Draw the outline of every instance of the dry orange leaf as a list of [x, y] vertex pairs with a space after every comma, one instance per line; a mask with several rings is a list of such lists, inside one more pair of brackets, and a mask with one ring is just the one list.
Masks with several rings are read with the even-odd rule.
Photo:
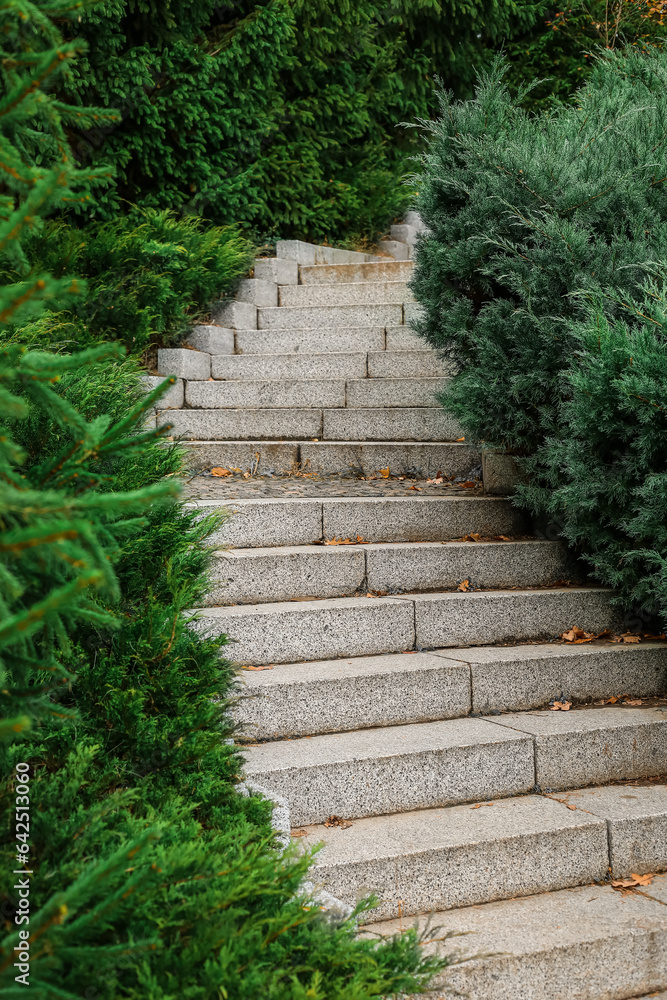
[[223, 477], [231, 475], [230, 470], [221, 467], [211, 468], [211, 474], [216, 477]]
[[490, 802], [491, 803], [480, 803], [475, 805], [470, 808], [472, 809], [478, 809], [484, 807], [488, 807], [493, 806], [494, 803]]
[[480, 533], [470, 533], [462, 537], [462, 541], [476, 542], [481, 540], [482, 536]]
[[295, 838], [303, 837], [307, 835], [307, 831], [304, 829], [295, 829], [291, 831], [291, 836]]
[[623, 635], [622, 639], [624, 643], [640, 643], [640, 637], [635, 635]]
[[387, 467], [387, 468], [379, 470], [382, 477], [383, 478], [389, 478], [390, 472], [390, 467]]
[[457, 590], [461, 592], [467, 592], [471, 590], [470, 582], [467, 578], [458, 585]]
[[324, 826], [330, 828], [334, 827], [338, 827], [344, 829], [351, 827], [352, 823], [336, 815], [332, 815], [324, 822]]
[[266, 665], [260, 666], [248, 665], [244, 665], [241, 669], [252, 671], [258, 671], [269, 670], [273, 669], [274, 665]]
[[640, 705], [643, 703], [641, 699], [636, 699], [638, 700], [625, 700], [624, 704], [631, 706], [635, 706]]
[[349, 545], [360, 544], [364, 541], [362, 535], [357, 535], [355, 539], [345, 538], [345, 539], [333, 537], [332, 539], [326, 540], [324, 542], [325, 545]]
[[461, 437], [455, 440], [458, 442], [462, 442], [465, 441], [465, 437]]
[[575, 626], [568, 631], [563, 633], [560, 637], [564, 640], [576, 644], [589, 642], [595, 639], [597, 639], [607, 634], [607, 630], [597, 634], [586, 632], [578, 626]]
[[611, 885], [615, 888], [629, 888], [650, 885], [656, 874], [650, 874], [640, 875], [633, 872], [630, 877], [624, 879], [612, 880]]
[[555, 701], [551, 707], [550, 705], [550, 710], [555, 711], [569, 711], [573, 702], [567, 701], [563, 702]]

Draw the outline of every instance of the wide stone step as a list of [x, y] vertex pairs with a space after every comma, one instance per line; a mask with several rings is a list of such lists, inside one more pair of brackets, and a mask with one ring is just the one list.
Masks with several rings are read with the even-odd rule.
[[403, 304], [376, 304], [328, 306], [284, 306], [260, 308], [257, 312], [257, 328], [271, 330], [295, 328], [320, 328], [329, 329], [339, 327], [374, 327], [399, 326], [405, 322]]
[[429, 344], [427, 340], [416, 333], [408, 323], [393, 327], [387, 327], [385, 333], [385, 350], [389, 352], [420, 351], [429, 349]]
[[539, 790], [553, 792], [624, 779], [635, 779], [667, 773], [667, 715], [658, 709], [610, 707], [561, 712], [531, 712], [480, 719], [469, 718], [369, 729], [267, 743], [245, 748], [247, 776], [289, 800], [293, 825], [322, 822], [333, 814], [349, 819], [498, 798], [528, 792], [536, 785]]
[[611, 605], [612, 591], [602, 588], [573, 588], [542, 590], [487, 591], [405, 595], [392, 597], [356, 597], [202, 609], [193, 625], [201, 634], [213, 636], [227, 634], [237, 641], [229, 655], [242, 664], [268, 664], [351, 656], [371, 655], [419, 649], [556, 638], [575, 625], [596, 633], [622, 625], [619, 613]]
[[375, 894], [381, 902], [365, 919], [379, 920], [479, 904], [604, 880], [609, 863], [607, 826], [605, 819], [535, 794], [491, 802], [415, 811], [355, 820], [350, 828], [310, 826], [300, 844], [304, 850], [323, 842], [325, 846], [317, 856], [311, 878], [347, 904], [355, 905], [359, 897]]
[[275, 739], [452, 718], [503, 711], [518, 711], [546, 706], [552, 700], [586, 701], [618, 698], [620, 691], [635, 699], [667, 695], [667, 645], [658, 642], [627, 646], [607, 643], [603, 645], [546, 644], [449, 649], [278, 665], [269, 670], [243, 672], [240, 696], [232, 711], [244, 739]]
[[368, 376], [372, 378], [412, 378], [435, 377], [453, 374], [453, 368], [451, 364], [439, 358], [435, 351], [426, 349], [409, 351], [387, 351], [368, 353]]
[[284, 285], [279, 287], [279, 307], [336, 307], [345, 305], [390, 304], [401, 304], [414, 301], [414, 296], [405, 281], [386, 281], [362, 282], [313, 285]]
[[232, 500], [221, 503], [215, 500], [199, 500], [196, 505], [206, 511], [224, 509], [235, 513], [207, 542], [212, 546], [258, 547], [307, 544], [317, 541], [362, 537], [370, 542], [411, 541], [448, 541], [473, 533], [488, 536], [525, 534], [528, 528], [522, 513], [507, 500], [500, 497], [370, 497], [317, 498], [294, 497], [282, 499], [265, 498]]
[[319, 408], [358, 407], [433, 407], [437, 405], [436, 394], [445, 388], [449, 380], [445, 378], [363, 378], [351, 379], [325, 378], [300, 379], [277, 378], [256, 380], [188, 380], [185, 385], [185, 402], [189, 407], [206, 409], [231, 408], [285, 407], [290, 408], [315, 407]]
[[188, 465], [192, 470], [216, 467], [235, 468], [261, 474], [270, 471], [280, 473], [301, 470], [317, 473], [353, 472], [366, 476], [388, 468], [391, 475], [406, 475], [429, 478], [439, 472], [446, 476], [467, 476], [479, 465], [480, 455], [464, 443], [335, 441], [318, 442], [308, 441], [224, 440], [210, 439], [184, 442], [188, 453]]
[[538, 540], [500, 542], [401, 542], [360, 545], [296, 545], [277, 547], [234, 549], [216, 554], [209, 575], [211, 585], [207, 605], [250, 604], [306, 598], [327, 598], [353, 595], [361, 590], [386, 593], [454, 588], [466, 581], [469, 586], [483, 588], [549, 586], [574, 574], [567, 553], [559, 543]]
[[300, 281], [302, 285], [343, 284], [354, 282], [374, 282], [401, 281], [406, 282], [411, 279], [414, 269], [414, 263], [407, 261], [383, 261], [385, 262], [340, 264], [332, 265], [301, 265], [300, 270]]
[[385, 347], [385, 333], [383, 327], [347, 327], [339, 326], [334, 329], [322, 326], [309, 329], [288, 328], [280, 330], [237, 330], [236, 335], [236, 353], [242, 355], [251, 355], [303, 353], [310, 354], [383, 351]]
[[[419, 919], [417, 925], [431, 941], [425, 949], [457, 957], [470, 956], [471, 960], [448, 967], [440, 976], [441, 988], [429, 995], [435, 1000], [450, 1000], [454, 989], [471, 1000], [618, 1000], [649, 995], [658, 1000], [667, 988], [667, 877], [659, 875], [639, 893], [621, 893], [608, 886], [589, 886], [434, 913]], [[397, 934], [416, 921], [399, 918], [367, 925], [365, 932], [386, 936]], [[429, 933], [431, 927], [438, 927], [437, 936]]]
[[173, 435], [193, 440], [230, 439], [300, 440], [306, 438], [336, 441], [403, 441], [456, 442], [463, 432], [455, 420], [441, 408], [432, 407], [404, 408], [343, 408], [322, 410], [314, 408], [263, 408], [247, 409], [238, 408], [184, 409], [158, 411], [158, 426], [170, 425]]
[[323, 822], [331, 815], [354, 818], [509, 796], [531, 791], [534, 784], [533, 746], [530, 737], [480, 719], [456, 719], [447, 721], [361, 731], [265, 744], [244, 749], [246, 777], [289, 800], [292, 827]]
[[214, 380], [270, 380], [283, 379], [294, 380], [359, 379], [368, 377], [368, 354], [363, 352], [329, 352], [308, 354], [304, 353], [214, 355], [211, 360], [211, 374]]

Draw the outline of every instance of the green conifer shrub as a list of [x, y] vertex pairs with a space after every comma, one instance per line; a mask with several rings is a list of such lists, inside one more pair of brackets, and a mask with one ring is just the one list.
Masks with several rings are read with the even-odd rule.
[[160, 0], [149, 7], [134, 0], [109, 0], [84, 15], [77, 29], [90, 43], [88, 54], [78, 63], [75, 82], [67, 89], [68, 100], [119, 108], [123, 120], [116, 126], [73, 129], [73, 144], [82, 163], [114, 163], [119, 185], [96, 203], [95, 212], [108, 219], [115, 215], [121, 198], [143, 206], [201, 213], [219, 225], [240, 223], [263, 239], [270, 234], [318, 241], [377, 236], [406, 206], [411, 194], [400, 184], [415, 137], [397, 129], [398, 123], [429, 113], [434, 72], [464, 94], [474, 80], [473, 66], [486, 59], [488, 46], [530, 26], [545, 3], [534, 0], [467, 0], [226, 0]]
[[667, 607], [663, 563], [665, 554], [663, 488], [667, 451], [661, 442], [664, 431], [664, 327], [656, 312], [663, 291], [646, 291], [667, 255], [667, 55], [655, 49], [644, 53], [631, 49], [599, 58], [589, 84], [577, 94], [576, 104], [535, 117], [520, 107], [525, 94], [512, 98], [504, 85], [502, 61], [481, 78], [474, 101], [460, 102], [441, 92], [441, 117], [426, 126], [432, 142], [424, 158], [419, 207], [431, 230], [419, 249], [414, 288], [426, 311], [419, 328], [432, 344], [452, 357], [459, 369], [443, 399], [473, 439], [507, 448], [524, 459], [532, 475], [531, 485], [520, 490], [519, 501], [552, 520], [584, 557], [598, 579], [616, 586], [626, 607], [643, 604], [649, 613]]
[[46, 311], [38, 323], [22, 330], [22, 337], [36, 343], [70, 349], [74, 346], [85, 347], [101, 341], [121, 341], [129, 351], [140, 353], [153, 346], [168, 346], [179, 343], [187, 329], [207, 316], [209, 303], [233, 292], [236, 282], [251, 268], [255, 248], [232, 227], [205, 226], [195, 217], [179, 217], [168, 211], [148, 210], [119, 216], [106, 223], [91, 222], [79, 229], [62, 221], [49, 223], [44, 230], [26, 242], [25, 251], [34, 272], [47, 271], [55, 276], [75, 274], [87, 280], [87, 294], [74, 299], [70, 308]]

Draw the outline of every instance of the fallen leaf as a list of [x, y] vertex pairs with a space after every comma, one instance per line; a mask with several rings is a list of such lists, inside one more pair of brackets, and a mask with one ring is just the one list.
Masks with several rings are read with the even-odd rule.
[[244, 665], [241, 669], [252, 671], [257, 671], [270, 670], [274, 668], [274, 665], [257, 666], [251, 665]]
[[640, 705], [643, 703], [641, 699], [636, 699], [638, 700], [627, 700], [623, 703], [630, 706], [635, 706]]
[[608, 633], [608, 629], [598, 634], [586, 632], [578, 626], [574, 626], [568, 631], [561, 634], [561, 638], [569, 642], [576, 644], [585, 643], [602, 637]]
[[458, 442], [462, 442], [465, 441], [465, 437], [461, 437], [455, 440]]
[[491, 803], [479, 803], [469, 808], [474, 809], [478, 809], [484, 807], [488, 807], [493, 806], [494, 803], [490, 802]]
[[623, 635], [622, 639], [624, 643], [640, 643], [640, 637], [633, 635]]
[[302, 837], [307, 835], [307, 831], [304, 829], [295, 829], [291, 831], [291, 836], [294, 838]]
[[476, 488], [478, 484], [474, 481], [467, 481], [457, 485], [459, 485], [462, 488], [468, 489], [469, 488]]
[[555, 711], [569, 711], [573, 702], [566, 701], [564, 702], [556, 701], [550, 706], [550, 710]]
[[383, 478], [389, 478], [390, 472], [390, 467], [387, 467], [387, 468], [379, 470], [382, 477]]
[[218, 467], [211, 469], [211, 474], [216, 477], [223, 477], [231, 475], [231, 472], [227, 469]]
[[413, 485], [409, 487], [410, 490], [417, 491], [421, 492], [423, 490], [415, 485]]
[[471, 533], [466, 535], [462, 539], [463, 541], [476, 542], [481, 541], [482, 535], [478, 533]]
[[467, 578], [458, 585], [457, 590], [461, 592], [467, 592], [471, 590], [470, 582]]
[[633, 887], [646, 886], [650, 885], [655, 877], [655, 874], [649, 874], [641, 875], [633, 873], [629, 878], [614, 880], [610, 881], [613, 888], [629, 888]]
[[324, 822], [324, 826], [328, 828], [337, 827], [344, 829], [351, 827], [352, 823], [336, 815], [332, 815]]
[[333, 537], [332, 539], [326, 540], [324, 541], [324, 545], [350, 545], [359, 544], [363, 543], [364, 539], [361, 535], [357, 535], [355, 539], [345, 538], [345, 539]]

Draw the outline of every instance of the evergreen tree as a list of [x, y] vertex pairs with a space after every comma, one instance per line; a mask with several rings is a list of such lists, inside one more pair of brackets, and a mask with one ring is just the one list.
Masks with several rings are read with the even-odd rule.
[[535, 116], [520, 107], [525, 94], [512, 98], [504, 84], [502, 61], [481, 78], [475, 100], [461, 103], [442, 93], [440, 118], [427, 126], [432, 142], [423, 163], [420, 209], [432, 232], [421, 240], [414, 287], [427, 312], [419, 328], [432, 344], [453, 358], [459, 370], [443, 400], [474, 439], [508, 448], [525, 461], [532, 483], [520, 491], [520, 501], [546, 518], [578, 549], [599, 580], [615, 585], [627, 610], [643, 605], [643, 621], [667, 612], [667, 582], [665, 578], [664, 479], [667, 470], [664, 443], [664, 267], [667, 251], [667, 52], [631, 49], [599, 57], [587, 87], [578, 92], [576, 105]]
[[473, 81], [473, 66], [486, 58], [488, 46], [531, 25], [544, 4], [535, 0], [472, 0], [226, 0], [168, 1], [146, 6], [134, 0], [110, 0], [84, 15], [80, 30], [92, 45], [67, 93], [70, 100], [121, 108], [122, 123], [110, 127], [74, 129], [76, 154], [84, 163], [113, 162], [120, 181], [95, 210], [111, 218], [121, 197], [139, 205], [199, 213], [218, 223], [241, 223], [261, 236], [293, 236], [317, 240], [376, 235], [405, 207], [411, 195], [401, 182], [414, 136], [397, 130], [398, 123], [429, 113], [434, 72], [463, 94]]

